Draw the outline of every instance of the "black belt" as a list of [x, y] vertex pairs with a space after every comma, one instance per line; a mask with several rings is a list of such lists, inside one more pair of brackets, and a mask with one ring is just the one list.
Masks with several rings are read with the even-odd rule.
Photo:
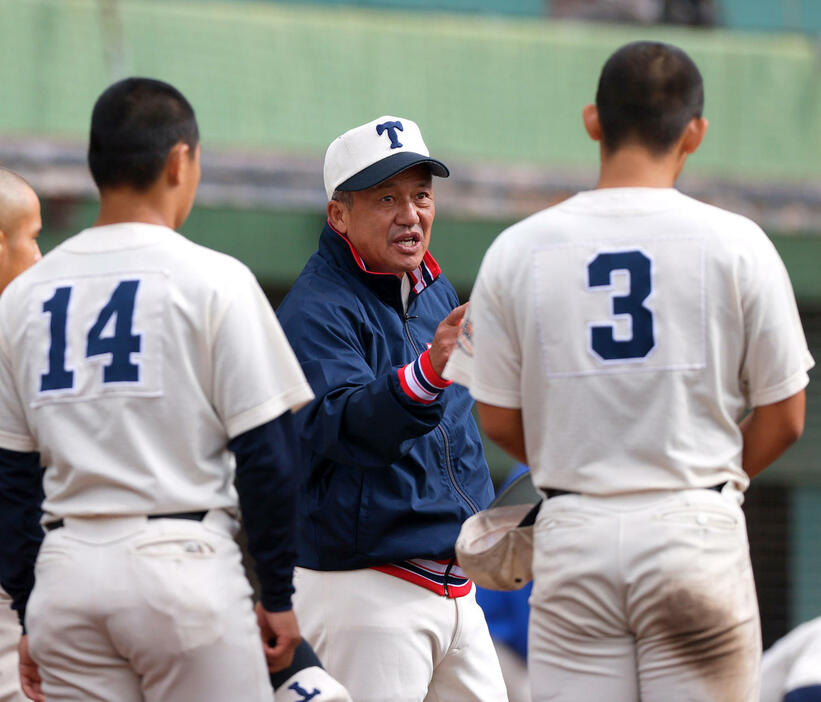
[[565, 495], [580, 494], [576, 492], [557, 489], [550, 489], [544, 489], [543, 492], [546, 499], [550, 499], [554, 497]]
[[[158, 519], [181, 519], [197, 521], [202, 521], [207, 513], [207, 511], [198, 511], [194, 512], [187, 512], [160, 514], [147, 515], [147, 519], [151, 520]], [[43, 525], [47, 532], [64, 527], [64, 519], [60, 519], [47, 523]]]
[[[543, 489], [542, 491], [546, 499], [550, 499], [554, 497], [565, 495], [582, 494], [577, 492], [549, 488], [547, 489]], [[705, 489], [715, 490], [713, 491], [721, 492], [727, 483], [725, 482]]]

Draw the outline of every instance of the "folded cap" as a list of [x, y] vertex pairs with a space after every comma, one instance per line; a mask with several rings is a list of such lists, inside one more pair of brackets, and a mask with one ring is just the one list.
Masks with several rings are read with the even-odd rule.
[[533, 525], [540, 503], [492, 507], [473, 515], [463, 523], [455, 547], [458, 563], [464, 571], [478, 586], [494, 590], [514, 590], [522, 587], [532, 580], [533, 534]]
[[449, 170], [441, 161], [431, 158], [417, 124], [409, 119], [392, 116], [383, 116], [366, 124], [353, 128], [335, 139], [327, 148], [324, 164], [324, 184], [329, 200], [335, 190], [356, 191], [369, 188], [412, 166], [422, 163], [428, 164], [432, 174], [441, 177], [449, 177]]

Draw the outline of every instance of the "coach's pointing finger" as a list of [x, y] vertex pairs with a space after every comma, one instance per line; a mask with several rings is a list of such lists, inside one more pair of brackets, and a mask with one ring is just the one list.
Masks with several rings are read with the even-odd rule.
[[445, 366], [452, 352], [456, 345], [462, 322], [469, 303], [465, 303], [452, 310], [444, 320], [439, 324], [429, 351], [430, 360], [434, 371], [441, 377]]

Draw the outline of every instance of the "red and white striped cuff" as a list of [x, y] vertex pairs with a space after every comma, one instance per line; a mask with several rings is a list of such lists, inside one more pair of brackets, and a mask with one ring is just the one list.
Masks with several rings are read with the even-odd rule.
[[442, 379], [433, 369], [429, 356], [429, 350], [426, 350], [414, 361], [399, 369], [398, 374], [400, 384], [403, 390], [411, 399], [424, 404], [430, 404], [436, 400], [441, 392], [453, 382]]

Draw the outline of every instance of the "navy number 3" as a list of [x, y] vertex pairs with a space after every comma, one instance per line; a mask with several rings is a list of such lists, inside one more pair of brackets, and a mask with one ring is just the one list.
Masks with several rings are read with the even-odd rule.
[[613, 325], [591, 326], [591, 345], [594, 353], [604, 360], [622, 360], [644, 358], [655, 345], [653, 313], [643, 304], [652, 291], [651, 268], [651, 260], [642, 251], [634, 251], [600, 253], [588, 266], [588, 284], [590, 288], [611, 286], [611, 274], [619, 269], [629, 272], [630, 286], [628, 294], [623, 296], [611, 296], [613, 315], [630, 315], [632, 323], [631, 338], [619, 341], [615, 338]]
[[[130, 355], [141, 351], [141, 335], [132, 334], [134, 309], [139, 280], [126, 280], [119, 283], [106, 304], [99, 313], [95, 323], [88, 332], [85, 358], [111, 353], [111, 361], [103, 368], [103, 383], [139, 381], [139, 366], [131, 361]], [[48, 354], [48, 372], [41, 375], [40, 391], [67, 389], [74, 386], [74, 372], [65, 367], [66, 360], [68, 307], [73, 287], [67, 286], [57, 288], [53, 296], [43, 303], [43, 313], [50, 313], [50, 346]], [[112, 317], [116, 317], [111, 335], [103, 336], [103, 332]]]

